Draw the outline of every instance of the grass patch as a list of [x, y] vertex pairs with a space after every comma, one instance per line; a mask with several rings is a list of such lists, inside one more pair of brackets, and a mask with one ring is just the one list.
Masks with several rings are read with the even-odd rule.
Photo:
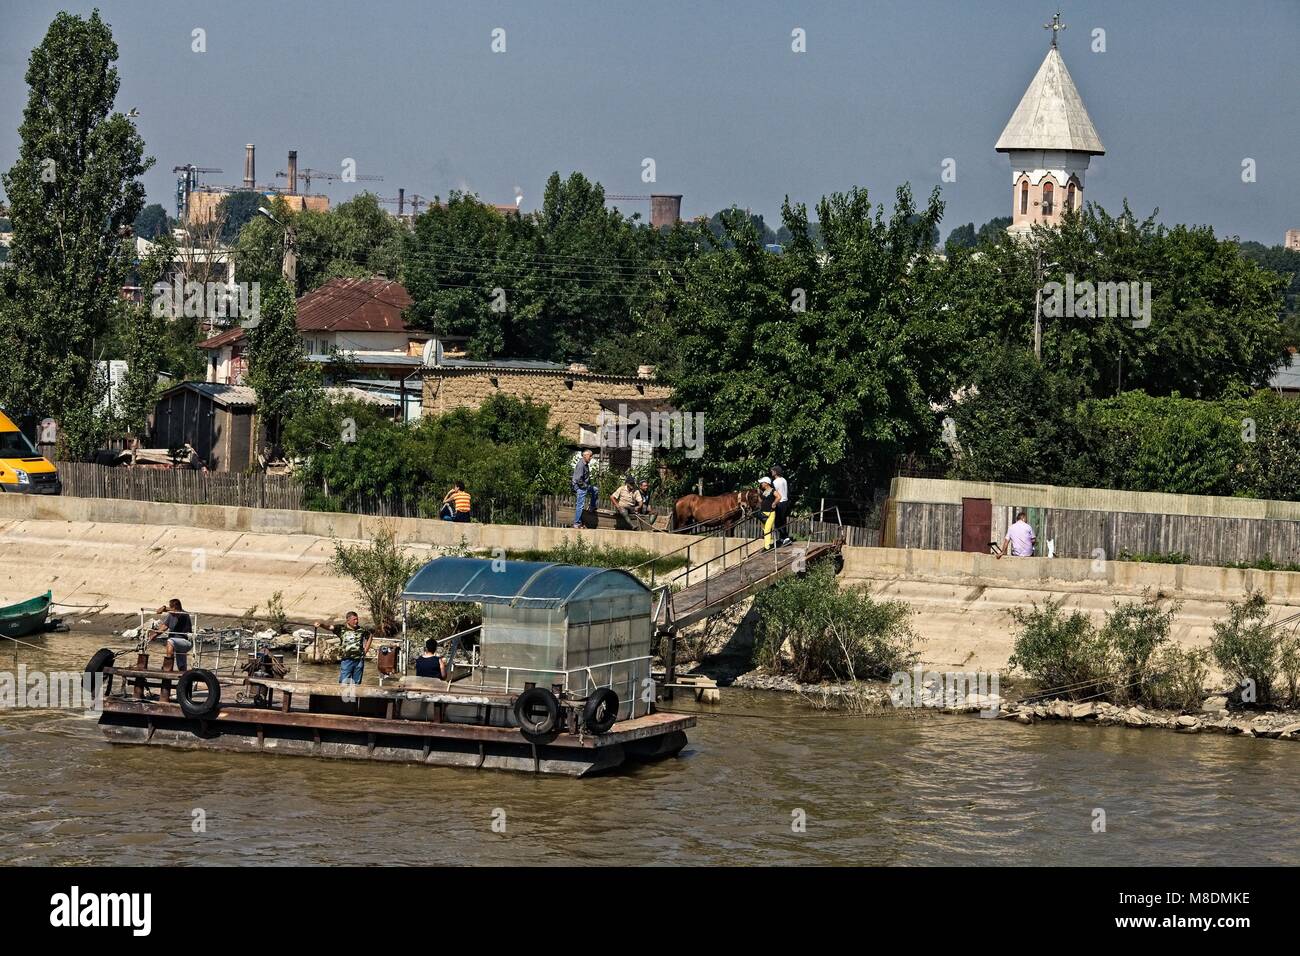
[[551, 562], [590, 567], [623, 568], [645, 565], [637, 568], [637, 573], [648, 577], [652, 569], [658, 575], [685, 567], [687, 563], [685, 553], [662, 557], [652, 550], [638, 547], [621, 547], [591, 544], [581, 537], [567, 536], [561, 544], [553, 548], [512, 551], [508, 556], [510, 560]]

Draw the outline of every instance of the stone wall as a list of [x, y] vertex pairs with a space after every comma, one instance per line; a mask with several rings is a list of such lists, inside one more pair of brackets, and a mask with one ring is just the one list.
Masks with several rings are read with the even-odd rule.
[[521, 400], [525, 398], [550, 406], [550, 423], [559, 426], [565, 439], [575, 444], [581, 440], [581, 426], [595, 427], [601, 411], [599, 403], [602, 399], [669, 399], [672, 389], [647, 378], [604, 375], [586, 372], [498, 368], [480, 369], [431, 368], [425, 371], [422, 413], [429, 415], [442, 414], [459, 407], [477, 408], [494, 394], [505, 394]]

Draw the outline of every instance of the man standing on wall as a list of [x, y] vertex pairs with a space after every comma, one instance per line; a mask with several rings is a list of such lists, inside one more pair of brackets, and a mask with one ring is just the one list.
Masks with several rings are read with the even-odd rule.
[[583, 516], [590, 497], [590, 503], [594, 506], [595, 489], [591, 486], [590, 475], [590, 462], [594, 453], [589, 449], [583, 451], [574, 466], [571, 480], [571, 484], [576, 496], [576, 505], [573, 525], [574, 529], [583, 527]]
[[1016, 514], [1016, 521], [1009, 528], [1000, 553], [996, 556], [999, 559], [1008, 553], [1014, 556], [1024, 557], [1033, 556], [1036, 539], [1034, 532], [1027, 520], [1027, 515], [1023, 510]]

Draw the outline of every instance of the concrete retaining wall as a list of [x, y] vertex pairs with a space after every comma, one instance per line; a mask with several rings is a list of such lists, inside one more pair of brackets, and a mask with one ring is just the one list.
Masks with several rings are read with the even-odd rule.
[[[150, 503], [108, 499], [50, 498], [0, 495], [0, 601], [14, 601], [53, 589], [56, 600], [73, 604], [108, 603], [112, 613], [133, 612], [176, 596], [200, 614], [237, 615], [281, 590], [287, 613], [297, 621], [338, 616], [362, 603], [352, 584], [328, 570], [334, 539], [367, 540], [385, 519], [349, 515]], [[992, 669], [1004, 667], [1012, 646], [1008, 610], [1055, 595], [1099, 618], [1114, 600], [1141, 596], [1143, 591], [1182, 602], [1175, 636], [1186, 645], [1204, 644], [1228, 600], [1239, 599], [1249, 587], [1263, 591], [1280, 616], [1300, 608], [1300, 574], [1112, 561], [1098, 565], [1087, 559], [1005, 558], [970, 553], [881, 548], [846, 548], [843, 580], [864, 585], [879, 597], [905, 600], [916, 609], [915, 627], [922, 639], [925, 664]], [[502, 548], [506, 557], [519, 550], [551, 548], [575, 533], [602, 544], [643, 547], [662, 553], [682, 547], [685, 536], [492, 525], [459, 525], [422, 519], [389, 519], [409, 552], [430, 558], [464, 543], [473, 548]], [[711, 539], [697, 545], [698, 561], [717, 553], [723, 542]]]

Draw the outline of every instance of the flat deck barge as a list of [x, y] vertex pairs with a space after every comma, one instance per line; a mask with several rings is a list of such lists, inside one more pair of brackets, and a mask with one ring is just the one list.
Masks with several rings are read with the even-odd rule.
[[444, 682], [407, 678], [382, 687], [261, 678], [222, 684], [216, 709], [202, 716], [193, 716], [169, 699], [181, 674], [171, 671], [108, 668], [105, 673], [121, 683], [119, 693], [104, 696], [100, 727], [110, 742], [363, 760], [372, 760], [582, 776], [616, 769], [629, 759], [650, 760], [676, 755], [687, 743], [685, 731], [696, 723], [693, 716], [655, 712], [618, 722], [606, 733], [594, 735], [571, 722], [543, 736], [528, 736], [517, 727], [503, 725], [508, 718], [507, 698], [472, 687], [446, 689]]

